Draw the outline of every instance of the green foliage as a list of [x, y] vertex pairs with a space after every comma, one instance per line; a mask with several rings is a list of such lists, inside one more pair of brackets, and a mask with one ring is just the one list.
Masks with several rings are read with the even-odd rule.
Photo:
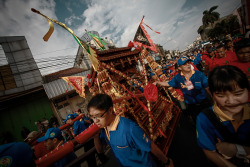
[[236, 16], [231, 16], [230, 18], [223, 20], [215, 25], [215, 27], [209, 31], [207, 35], [208, 35], [209, 38], [214, 38], [221, 39], [228, 34], [234, 35], [234, 34], [238, 32], [235, 30], [239, 29], [239, 24]]
[[214, 6], [210, 8], [208, 12], [208, 10], [205, 10], [203, 13], [202, 22], [204, 27], [207, 27], [209, 24], [210, 22], [213, 26], [213, 23], [219, 19], [220, 15], [218, 12], [214, 12], [214, 9], [215, 11], [218, 7], [219, 6]]
[[197, 31], [199, 35], [200, 34], [204, 31], [204, 26], [202, 24]]

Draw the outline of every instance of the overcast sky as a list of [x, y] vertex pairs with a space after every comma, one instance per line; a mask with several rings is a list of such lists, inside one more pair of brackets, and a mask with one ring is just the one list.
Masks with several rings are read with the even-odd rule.
[[215, 5], [219, 6], [216, 11], [220, 13], [221, 17], [232, 13], [241, 4], [241, 0], [154, 0], [88, 0], [76, 0], [72, 1], [60, 0], [0, 0], [0, 19], [1, 25], [0, 32], [0, 36], [25, 36], [35, 59], [59, 56], [74, 56], [77, 51], [78, 45], [70, 34], [59, 26], [55, 26], [54, 32], [48, 42], [43, 42], [43, 37], [49, 28], [48, 22], [41, 16], [30, 11], [33, 7], [49, 17], [64, 23], [74, 31], [77, 36], [81, 37], [84, 33], [84, 29], [91, 31], [98, 31], [101, 37], [108, 37], [108, 39], [112, 39], [117, 47], [125, 47], [129, 42], [133, 40], [136, 31], [143, 15], [145, 15], [144, 22], [155, 30], [161, 32], [161, 34], [157, 34], [147, 28], [147, 30], [154, 42], [163, 45], [164, 49], [170, 50], [175, 49], [184, 50], [186, 46], [192, 43], [198, 37], [197, 30], [202, 23], [203, 11]]

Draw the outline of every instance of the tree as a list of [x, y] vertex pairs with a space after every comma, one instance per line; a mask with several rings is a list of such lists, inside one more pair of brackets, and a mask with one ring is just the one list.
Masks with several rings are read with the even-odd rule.
[[237, 29], [239, 32], [240, 25], [238, 21], [237, 16], [234, 15], [230, 17], [227, 22], [228, 24], [228, 30], [230, 34], [232, 34], [237, 33]]
[[205, 26], [206, 28], [209, 24], [210, 22], [212, 27], [213, 27], [214, 22], [218, 20], [220, 15], [218, 12], [214, 12], [214, 9], [215, 11], [218, 7], [219, 6], [214, 6], [210, 8], [209, 11], [207, 10], [204, 11], [203, 14], [202, 20], [204, 28]]
[[231, 34], [233, 35], [235, 31], [235, 30], [239, 29], [239, 24], [236, 16], [232, 16], [227, 19], [222, 20], [221, 22], [217, 23], [213, 29], [209, 30], [208, 35], [208, 37], [213, 38], [221, 39], [225, 37], [227, 34]]
[[200, 34], [204, 31], [204, 26], [202, 24], [197, 31], [199, 35]]

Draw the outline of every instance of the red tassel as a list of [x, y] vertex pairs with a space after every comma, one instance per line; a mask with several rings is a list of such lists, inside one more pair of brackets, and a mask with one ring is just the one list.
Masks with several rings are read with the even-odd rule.
[[142, 23], [144, 24], [153, 31], [158, 34], [159, 34], [161, 33], [154, 30], [146, 24], [143, 22]]

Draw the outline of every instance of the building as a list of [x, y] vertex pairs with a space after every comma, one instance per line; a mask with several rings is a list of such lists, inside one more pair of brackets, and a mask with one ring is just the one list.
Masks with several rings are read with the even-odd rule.
[[45, 76], [43, 76], [43, 86], [45, 90], [55, 115], [58, 119], [60, 124], [63, 124], [63, 120], [66, 119], [66, 115], [74, 113], [77, 109], [82, 109], [83, 112], [86, 108], [87, 103], [87, 99], [90, 98], [90, 94], [88, 92], [88, 87], [86, 86], [85, 87], [86, 98], [85, 99], [79, 96], [73, 88], [69, 85], [62, 79], [59, 77], [74, 76], [84, 76], [85, 78], [85, 85], [86, 85], [88, 81], [87, 76], [90, 72], [91, 71], [73, 67], [71, 68], [59, 71], [55, 73], [49, 74]]
[[27, 127], [31, 131], [37, 131], [37, 127], [35, 123], [39, 120], [42, 121], [42, 117], [43, 118], [49, 119], [52, 113], [49, 102], [47, 98], [46, 94], [42, 86], [42, 77], [37, 65], [30, 50], [26, 40], [24, 36], [15, 36], [11, 37], [0, 37], [0, 44], [2, 48], [0, 58], [1, 58], [0, 71], [0, 127], [1, 125], [0, 134], [1, 142], [7, 139], [10, 141], [22, 141], [21, 132], [22, 126]]
[[[92, 64], [89, 58], [88, 59], [88, 55], [84, 49], [83, 51], [83, 48], [79, 46], [75, 60], [74, 67], [83, 69], [84, 70], [90, 70], [92, 65]], [[86, 33], [80, 38], [94, 49], [96, 50], [100, 50], [99, 46], [96, 43], [88, 33]], [[108, 40], [106, 36], [103, 40], [106, 44], [105, 46], [105, 50], [112, 49], [110, 48], [115, 48], [115, 46], [112, 40]], [[96, 31], [88, 31], [92, 34], [99, 36], [99, 33]]]

